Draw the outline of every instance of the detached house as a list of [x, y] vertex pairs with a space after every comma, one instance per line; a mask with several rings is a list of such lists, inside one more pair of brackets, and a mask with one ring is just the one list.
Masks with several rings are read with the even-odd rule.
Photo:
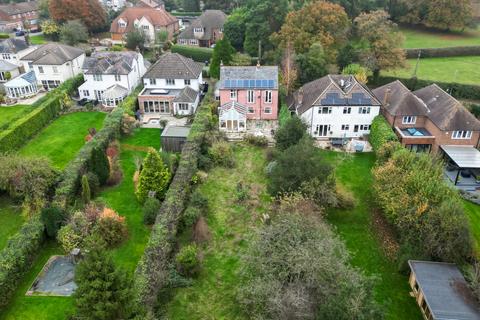
[[157, 8], [153, 9], [149, 7], [132, 7], [126, 9], [112, 22], [110, 30], [113, 42], [122, 42], [127, 33], [137, 29], [141, 30], [145, 35], [148, 43], [154, 43], [157, 33], [161, 31], [168, 31], [168, 39], [171, 40], [173, 36], [179, 29], [179, 21], [162, 8]]
[[144, 88], [138, 97], [140, 109], [144, 116], [144, 122], [148, 122], [151, 119], [158, 119], [162, 116], [175, 115], [191, 115], [196, 111], [200, 98], [200, 92], [203, 82], [202, 73], [203, 65], [181, 55], [176, 53], [164, 53], [155, 64], [153, 64], [144, 76]]
[[374, 95], [383, 103], [382, 113], [395, 131], [401, 142], [406, 148], [416, 151], [431, 151], [435, 153], [449, 146], [463, 146], [478, 147], [480, 136], [480, 122], [458, 101], [435, 84], [429, 86], [416, 91], [412, 92], [398, 80], [373, 90]]
[[289, 109], [308, 124], [308, 132], [312, 137], [323, 140], [344, 139], [357, 138], [369, 134], [372, 121], [380, 113], [380, 103], [368, 88], [351, 75], [328, 75], [324, 77], [313, 81], [306, 84], [287, 98], [287, 102]]
[[[10, 38], [4, 40], [0, 42], [0, 82], [4, 82], [14, 78], [19, 75], [27, 69], [28, 69], [28, 65], [24, 66], [20, 59], [27, 54], [33, 51], [36, 47], [30, 47], [24, 39], [20, 38]], [[7, 75], [10, 74], [10, 77]]]
[[250, 129], [259, 128], [271, 125], [272, 128], [276, 126], [276, 121], [278, 117], [278, 67], [274, 66], [258, 66], [221, 67], [219, 84], [218, 86], [220, 102], [219, 115], [219, 122], [220, 130], [230, 132], [244, 132]]
[[186, 45], [204, 47], [210, 47], [223, 38], [223, 28], [227, 15], [219, 10], [206, 10], [203, 14], [193, 21], [178, 37], [178, 43], [182, 45]]
[[38, 82], [42, 85], [45, 90], [50, 90], [55, 88], [65, 81], [81, 73], [84, 60], [85, 60], [85, 54], [83, 50], [73, 47], [57, 43], [49, 43], [39, 47], [32, 52], [19, 59], [28, 65], [30, 70], [34, 71]]
[[90, 57], [86, 58], [82, 67], [84, 75], [85, 81], [78, 89], [80, 98], [84, 99], [100, 101], [104, 107], [114, 108], [141, 83], [141, 80], [146, 71], [145, 63], [142, 54], [135, 52], [96, 52]]
[[165, 6], [164, 1], [160, 0], [139, 0], [136, 6], [141, 7], [153, 8], [154, 9], [158, 8], [165, 9]]

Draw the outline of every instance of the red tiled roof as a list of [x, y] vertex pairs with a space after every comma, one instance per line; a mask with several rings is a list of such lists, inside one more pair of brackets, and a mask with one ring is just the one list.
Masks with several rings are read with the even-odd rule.
[[[136, 19], [140, 20], [143, 16], [155, 26], [164, 27], [176, 23], [178, 20], [163, 9], [154, 9], [146, 7], [132, 7], [126, 9], [112, 22], [110, 30], [111, 33], [126, 33], [130, 31], [134, 28], [134, 22]], [[119, 27], [118, 22], [121, 18], [128, 23], [126, 27]]]

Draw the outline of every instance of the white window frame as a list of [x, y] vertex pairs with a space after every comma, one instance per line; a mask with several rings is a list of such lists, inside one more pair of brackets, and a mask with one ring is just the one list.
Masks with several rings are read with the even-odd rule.
[[416, 116], [403, 116], [402, 120], [402, 124], [415, 124], [416, 122]]
[[255, 112], [255, 108], [253, 107], [248, 107], [248, 113], [250, 114], [254, 114]]
[[150, 85], [156, 85], [156, 79], [154, 78], [149, 78], [149, 81]]
[[[332, 112], [332, 107], [322, 106], [320, 108], [319, 106], [318, 113], [321, 114], [331, 114]], [[326, 112], [323, 111], [327, 110], [326, 111]]]
[[184, 82], [185, 85], [191, 85], [191, 80], [189, 79], [185, 79]]
[[94, 74], [93, 76], [93, 80], [96, 81], [102, 81], [102, 75], [100, 74]]
[[350, 107], [344, 107], [343, 110], [343, 114], [351, 114], [352, 108]]
[[[323, 124], [317, 124], [316, 126], [316, 130], [315, 132], [317, 136], [322, 137], [326, 137], [330, 135], [331, 127], [331, 125]], [[325, 131], [326, 128], [326, 134], [323, 134]]]
[[115, 80], [116, 82], [120, 82], [121, 80], [121, 75], [115, 74]]
[[169, 85], [175, 85], [175, 79], [166, 79], [166, 84]]
[[44, 74], [44, 71], [43, 66], [38, 66], [38, 69], [40, 74]]
[[462, 130], [458, 130], [460, 131], [453, 131], [452, 134], [452, 139], [459, 140], [466, 140], [471, 139], [472, 135], [472, 131]]
[[341, 130], [344, 131], [349, 131], [349, 124], [344, 124], [341, 126]]
[[178, 110], [183, 111], [189, 111], [190, 107], [189, 109], [189, 104], [187, 103], [179, 103], [178, 106]]
[[237, 90], [231, 89], [230, 92], [230, 100], [236, 100], [237, 98]]
[[273, 99], [273, 94], [271, 90], [267, 90], [266, 92], [265, 90], [265, 103], [272, 103]]
[[255, 103], [255, 91], [253, 90], [248, 90], [247, 93], [247, 103], [251, 103], [251, 104]]
[[89, 97], [90, 96], [89, 91], [90, 90], [81, 90], [83, 91], [83, 95]]
[[58, 69], [57, 66], [52, 66], [53, 73], [57, 74], [58, 73]]
[[370, 114], [371, 108], [369, 107], [360, 107], [359, 110], [359, 114]]

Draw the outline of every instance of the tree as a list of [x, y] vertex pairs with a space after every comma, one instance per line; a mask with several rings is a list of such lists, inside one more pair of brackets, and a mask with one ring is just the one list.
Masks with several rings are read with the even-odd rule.
[[76, 310], [76, 316], [83, 319], [97, 319], [101, 320], [118, 319], [127, 319], [131, 313], [131, 298], [133, 293], [131, 291], [131, 281], [123, 271], [116, 269], [112, 259], [101, 246], [97, 245], [88, 249], [86, 256], [77, 266], [75, 272], [75, 282], [78, 286], [74, 294]]
[[363, 13], [355, 19], [356, 34], [367, 45], [361, 54], [362, 65], [373, 71], [374, 78], [377, 79], [381, 70], [386, 70], [404, 67], [405, 63], [405, 52], [402, 48], [404, 38], [402, 34], [396, 31], [396, 24], [389, 20], [389, 14], [381, 9], [370, 13]]
[[245, 4], [246, 0], [205, 0], [204, 3], [204, 9], [214, 9], [221, 10], [226, 12], [230, 12], [233, 8], [237, 8]]
[[138, 186], [136, 193], [138, 200], [143, 204], [150, 192], [154, 192], [157, 199], [162, 199], [166, 191], [166, 189], [171, 177], [170, 171], [166, 165], [165, 166], [159, 153], [152, 148], [150, 148], [146, 157], [143, 162], [143, 168], [140, 174]]
[[183, 10], [189, 12], [196, 12], [200, 11], [200, 5], [199, 0], [183, 0]]
[[132, 50], [136, 50], [138, 47], [142, 52], [145, 48], [145, 44], [146, 40], [145, 34], [139, 29], [135, 29], [127, 33], [126, 38], [126, 42], [125, 46], [129, 49]]
[[275, 133], [276, 147], [278, 150], [283, 151], [296, 144], [306, 135], [307, 125], [303, 122], [301, 118], [297, 117], [289, 117], [285, 122]]
[[224, 25], [224, 35], [230, 40], [233, 47], [238, 51], [243, 51], [243, 45], [245, 40], [245, 36], [246, 20], [247, 12], [246, 8], [242, 7], [234, 10], [228, 17]]
[[297, 55], [297, 59], [298, 69], [300, 70], [299, 75], [299, 79], [301, 84], [309, 82], [328, 74], [331, 66], [327, 65], [327, 58], [323, 48], [320, 43], [313, 43], [310, 48], [306, 53]]
[[51, 20], [46, 20], [41, 23], [41, 28], [44, 35], [48, 38], [49, 38], [53, 40], [57, 40], [60, 32], [60, 27], [55, 21]]
[[436, 28], [444, 30], [459, 29], [464, 29], [467, 27], [472, 25], [473, 17], [472, 1], [468, 0], [429, 0], [427, 6], [428, 13], [425, 19], [424, 24], [428, 27]]
[[347, 75], [354, 75], [358, 81], [364, 84], [367, 84], [368, 80], [368, 69], [358, 64], [350, 64], [342, 70], [342, 74]]
[[284, 51], [283, 57], [281, 65], [282, 75], [282, 84], [284, 85], [287, 95], [293, 91], [296, 81], [298, 77], [298, 71], [295, 62], [295, 58], [293, 50], [290, 44], [288, 44]]
[[87, 175], [83, 175], [82, 178], [81, 182], [82, 190], [82, 199], [84, 204], [88, 204], [90, 202], [91, 198], [91, 193], [88, 179]]
[[40, 217], [42, 222], [45, 226], [46, 234], [51, 238], [55, 239], [57, 233], [60, 228], [64, 218], [64, 213], [60, 208], [54, 207], [47, 207], [42, 209]]
[[226, 36], [223, 39], [217, 42], [214, 49], [210, 66], [209, 71], [210, 77], [219, 79], [220, 75], [220, 66], [223, 62], [224, 65], [230, 65], [233, 59], [233, 55], [235, 54], [235, 50]]
[[39, 17], [43, 20], [48, 19], [50, 18], [49, 7], [49, 0], [40, 0], [38, 3], [39, 13]]
[[72, 46], [77, 44], [80, 42], [86, 42], [88, 39], [88, 31], [84, 24], [79, 20], [73, 20], [67, 22], [60, 27], [60, 40], [64, 43]]
[[310, 137], [305, 136], [300, 140], [298, 144], [294, 145], [279, 153], [275, 160], [275, 164], [272, 169], [269, 176], [268, 190], [273, 195], [277, 195], [286, 192], [294, 192], [300, 189], [303, 184], [314, 179], [319, 179], [320, 183], [328, 180], [333, 171], [330, 165], [325, 162], [319, 152], [314, 146]]
[[328, 61], [335, 61], [338, 50], [346, 41], [350, 27], [350, 23], [347, 15], [342, 7], [338, 5], [323, 1], [314, 1], [297, 11], [289, 13], [280, 31], [273, 37], [280, 47], [285, 48], [291, 43], [297, 54], [306, 53], [314, 43], [320, 43], [324, 50], [327, 57]]
[[85, 0], [81, 1], [75, 0], [49, 0], [49, 9], [52, 19], [59, 23], [78, 19], [82, 21], [91, 33], [92, 32], [97, 31], [105, 27], [107, 20], [105, 11], [98, 0]]

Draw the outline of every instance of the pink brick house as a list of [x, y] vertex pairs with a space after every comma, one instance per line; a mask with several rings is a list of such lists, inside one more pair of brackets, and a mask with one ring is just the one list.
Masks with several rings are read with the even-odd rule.
[[270, 127], [275, 123], [278, 118], [278, 67], [274, 66], [239, 66], [229, 67], [221, 66], [220, 78], [218, 87], [220, 100], [219, 117], [219, 122], [220, 130], [230, 132], [244, 132], [249, 130], [249, 128]]

